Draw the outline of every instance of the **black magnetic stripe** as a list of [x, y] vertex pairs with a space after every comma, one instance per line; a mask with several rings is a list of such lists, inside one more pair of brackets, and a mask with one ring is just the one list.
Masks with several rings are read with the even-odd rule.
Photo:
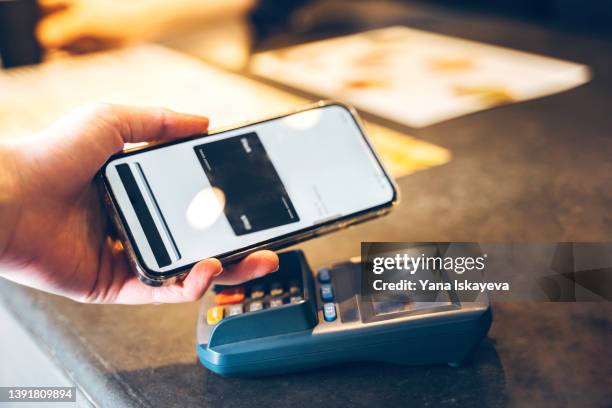
[[139, 163], [137, 163], [142, 177], [147, 187], [149, 194], [153, 201], [153, 203], [157, 209], [162, 222], [164, 225], [168, 235], [173, 245], [177, 255], [180, 260], [181, 254], [164, 216], [153, 192], [146, 176]]
[[158, 265], [160, 268], [171, 264], [171, 260], [169, 255], [162, 240], [159, 232], [155, 225], [154, 221], [128, 164], [123, 163], [116, 166], [117, 171], [127, 193], [134, 210]]

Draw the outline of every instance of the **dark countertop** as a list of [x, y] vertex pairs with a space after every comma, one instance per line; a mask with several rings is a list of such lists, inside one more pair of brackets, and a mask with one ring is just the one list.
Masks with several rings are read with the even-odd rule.
[[[508, 405], [589, 407], [610, 406], [612, 397], [612, 303], [494, 303], [494, 322], [490, 332], [469, 363], [457, 369], [445, 367], [406, 367], [369, 363], [357, 363], [292, 375], [254, 379], [226, 379], [206, 371], [195, 359], [195, 324], [198, 304], [151, 306], [110, 306], [84, 305], [0, 281], [0, 298], [71, 378], [101, 406], [220, 406], [243, 407], [272, 406], [504, 406]], [[413, 26], [582, 62], [592, 66], [595, 80], [585, 86], [557, 95], [482, 112], [422, 129], [410, 133], [451, 150], [454, 158], [449, 164], [407, 176], [399, 181], [403, 196], [402, 204], [391, 216], [301, 245], [314, 266], [358, 254], [360, 241], [536, 240], [549, 241], [575, 240], [609, 241], [612, 236], [612, 41], [553, 31], [494, 18], [485, 19], [442, 12], [411, 20]]]

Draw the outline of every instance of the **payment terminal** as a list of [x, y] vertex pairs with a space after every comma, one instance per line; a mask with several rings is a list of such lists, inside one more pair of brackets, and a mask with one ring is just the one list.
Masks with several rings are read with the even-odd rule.
[[[457, 292], [447, 291], [399, 296], [381, 301], [361, 294], [361, 262], [344, 262], [319, 269], [314, 275], [301, 251], [289, 251], [280, 254], [280, 269], [275, 273], [235, 286], [216, 286], [204, 296], [197, 325], [197, 353], [202, 364], [215, 373], [228, 376], [236, 375], [247, 376], [268, 375], [308, 369], [350, 361], [376, 361], [403, 364], [449, 364], [454, 366], [463, 362], [486, 334], [491, 324], [491, 311], [486, 292], [466, 302]], [[436, 279], [444, 279], [443, 275], [437, 274]]]

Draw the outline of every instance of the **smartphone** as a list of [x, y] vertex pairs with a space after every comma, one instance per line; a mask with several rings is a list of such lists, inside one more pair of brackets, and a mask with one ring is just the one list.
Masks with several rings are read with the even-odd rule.
[[199, 260], [215, 256], [227, 264], [260, 249], [279, 249], [387, 213], [396, 204], [398, 195], [396, 186], [372, 147], [354, 110], [344, 104], [319, 102], [298, 111], [208, 134], [144, 147], [112, 156], [99, 172], [107, 205], [131, 263], [141, 280], [152, 285], [161, 285], [181, 277]]

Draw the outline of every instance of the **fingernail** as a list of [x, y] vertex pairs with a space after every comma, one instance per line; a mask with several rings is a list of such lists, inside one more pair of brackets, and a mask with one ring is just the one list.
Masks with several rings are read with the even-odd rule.
[[222, 274], [223, 272], [223, 267], [219, 267], [221, 268], [214, 274], [213, 273], [213, 277], [216, 277]]
[[278, 266], [273, 270], [271, 271], [272, 273], [276, 272], [280, 269], [280, 265], [276, 265]]

